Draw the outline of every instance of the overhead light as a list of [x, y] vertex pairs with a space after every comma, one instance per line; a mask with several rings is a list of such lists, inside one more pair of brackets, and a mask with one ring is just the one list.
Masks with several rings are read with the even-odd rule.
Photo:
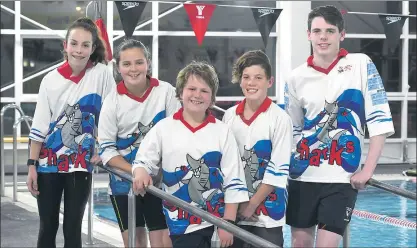
[[82, 8], [79, 6], [77, 6], [76, 9], [78, 11], [80, 11]]

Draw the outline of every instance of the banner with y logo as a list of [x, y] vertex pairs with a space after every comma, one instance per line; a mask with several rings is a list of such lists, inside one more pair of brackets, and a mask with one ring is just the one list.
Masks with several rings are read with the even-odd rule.
[[132, 37], [133, 33], [147, 2], [135, 1], [115, 1], [116, 6], [122, 23], [123, 29], [127, 38], [128, 38]]
[[383, 25], [385, 34], [389, 49], [391, 53], [394, 53], [398, 45], [402, 31], [403, 26], [408, 16], [398, 15], [394, 15], [378, 14], [379, 17], [382, 24]]
[[200, 46], [203, 42], [206, 31], [212, 15], [215, 9], [216, 5], [208, 4], [202, 4], [196, 3], [198, 4], [184, 4], [184, 7], [188, 15], [191, 24], [195, 34], [197, 41]]
[[269, 8], [251, 8], [253, 13], [254, 18], [257, 24], [259, 30], [261, 34], [265, 47], [266, 48], [270, 32], [271, 32], [272, 28], [276, 22], [282, 10], [283, 9]]

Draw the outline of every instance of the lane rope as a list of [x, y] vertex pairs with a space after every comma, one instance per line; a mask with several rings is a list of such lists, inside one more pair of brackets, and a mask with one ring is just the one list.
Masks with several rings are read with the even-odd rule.
[[353, 210], [353, 215], [360, 218], [367, 219], [375, 221], [380, 222], [394, 226], [410, 229], [416, 230], [417, 228], [417, 223], [409, 220], [395, 218], [384, 215], [381, 215], [365, 211], [359, 210]]

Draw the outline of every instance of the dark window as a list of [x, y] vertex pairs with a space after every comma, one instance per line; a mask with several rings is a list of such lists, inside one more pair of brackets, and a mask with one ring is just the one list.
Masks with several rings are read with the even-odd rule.
[[[1, 35], [1, 40], [0, 44], [1, 48], [1, 88], [5, 87], [14, 83], [14, 36], [12, 35]], [[14, 89], [13, 87], [3, 92], [1, 92], [1, 97], [14, 97]]]
[[[256, 6], [257, 7], [269, 7], [276, 8], [276, 1], [212, 1], [208, 1], [208, 3], [217, 5], [210, 20], [207, 31], [250, 31], [257, 32], [258, 30], [252, 12], [251, 8], [242, 8], [223, 6], [222, 5]], [[159, 19], [159, 30], [186, 31], [193, 31], [192, 27], [190, 23], [188, 15], [184, 7], [180, 7], [180, 8]], [[178, 6], [178, 4], [160, 3], [160, 14]], [[276, 29], [274, 27], [272, 32]]]
[[[178, 72], [186, 65], [193, 60], [203, 60], [211, 63], [217, 71], [220, 83], [220, 87], [217, 96], [242, 96], [241, 90], [238, 84], [231, 84], [231, 78], [233, 65], [237, 59], [246, 51], [257, 49], [263, 49], [264, 47], [261, 37], [205, 37], [202, 47], [198, 45], [195, 37], [178, 37], [171, 36], [159, 38], [159, 75], [160, 79], [169, 82], [174, 85]], [[269, 57], [272, 67], [272, 74], [275, 78], [276, 49], [275, 46], [276, 42], [276, 38], [269, 38], [268, 46], [265, 52]], [[275, 83], [268, 91], [268, 96], [275, 96]]]
[[351, 53], [364, 53], [370, 57], [376, 66], [377, 69], [383, 80], [384, 85], [386, 92], [397, 92], [401, 91], [401, 56], [402, 42], [399, 42], [397, 48], [393, 54], [388, 51], [387, 42], [383, 39], [364, 39], [350, 38], [345, 40], [341, 43], [341, 47], [347, 49]]
[[[21, 107], [25, 115], [33, 117], [34, 115], [35, 110], [36, 106], [36, 103], [21, 102]], [[24, 136], [28, 136], [30, 131], [25, 123], [22, 123], [21, 128], [21, 135]]]
[[[62, 44], [62, 40], [48, 39], [23, 39], [23, 55], [24, 53], [23, 62], [23, 78], [27, 77], [50, 67], [62, 61], [63, 57], [62, 52], [63, 48]], [[37, 94], [39, 90], [40, 83], [47, 72], [45, 74], [41, 75], [23, 83], [23, 93], [28, 94]]]
[[[140, 17], [136, 26], [140, 25], [152, 19], [152, 11], [151, 13], [152, 7], [152, 2], [148, 1], [150, 2], [147, 2], [145, 8], [142, 13]], [[121, 22], [120, 17], [116, 4], [114, 2], [113, 13], [113, 25], [114, 25], [113, 29], [116, 30], [123, 30], [123, 27]], [[151, 30], [151, 23], [150, 23], [139, 29], [137, 30]], [[146, 3], [144, 2], [140, 2], [140, 4]]]
[[409, 90], [411, 92], [416, 92], [417, 86], [417, 67], [416, 62], [417, 60], [416, 49], [417, 44], [416, 39], [410, 39], [409, 42], [409, 73], [408, 77], [409, 77], [408, 83], [410, 87]]
[[14, 10], [14, 1], [0, 1], [0, 4], [5, 6], [6, 7], [11, 9]]
[[[410, 34], [416, 34], [416, 17], [410, 17], [408, 18], [409, 26], [409, 30]], [[417, 13], [417, 6], [416, 1], [409, 1], [409, 9], [410, 15], [416, 15]]]
[[417, 125], [417, 110], [416, 101], [409, 101], [408, 104], [408, 122], [407, 127], [408, 131], [407, 136], [409, 138], [416, 138], [417, 136], [416, 123]]
[[[13, 14], [8, 11], [2, 9], [0, 10], [1, 20], [1, 29], [14, 29], [14, 14]], [[14, 10], [14, 2], [10, 1], [1, 1], [1, 3], [0, 4], [10, 9]]]
[[[312, 9], [319, 6], [329, 5], [333, 5], [342, 11], [343, 10], [349, 12], [361, 12], [380, 13], [401, 14], [402, 8], [402, 3], [399, 1], [311, 1], [311, 7]], [[383, 34], [384, 32], [383, 26], [378, 16], [376, 15], [352, 14], [348, 13], [344, 15], [346, 31], [349, 33], [379, 34]]]
[[[90, 1], [38, 1], [34, 2], [30, 1], [21, 1], [21, 11], [23, 15], [39, 23], [52, 29], [67, 29], [71, 23], [78, 19], [78, 18], [87, 16], [93, 19], [98, 15], [93, 4], [89, 5], [88, 10], [85, 9]], [[22, 19], [21, 24], [21, 29], [43, 29], [38, 26]], [[98, 1], [101, 5], [101, 16], [105, 21], [106, 15], [106, 1]]]

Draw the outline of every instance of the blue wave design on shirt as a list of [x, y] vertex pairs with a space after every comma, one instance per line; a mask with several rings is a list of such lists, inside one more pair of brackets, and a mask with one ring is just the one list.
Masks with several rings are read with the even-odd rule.
[[[115, 145], [117, 150], [125, 150], [131, 148], [130, 152], [123, 156], [123, 157], [128, 163], [132, 164], [135, 158], [138, 151], [139, 147], [133, 147], [138, 137], [133, 135], [127, 138], [122, 138], [118, 137], [115, 144], [111, 142], [106, 143], [102, 144], [101, 150], [101, 154], [107, 147]], [[128, 194], [131, 187], [130, 183], [123, 180], [118, 180], [114, 177], [110, 177], [110, 187], [112, 191], [112, 194], [117, 195], [124, 195]], [[166, 117], [166, 111], [164, 110], [156, 114], [152, 121], [155, 124], [161, 120]]]

